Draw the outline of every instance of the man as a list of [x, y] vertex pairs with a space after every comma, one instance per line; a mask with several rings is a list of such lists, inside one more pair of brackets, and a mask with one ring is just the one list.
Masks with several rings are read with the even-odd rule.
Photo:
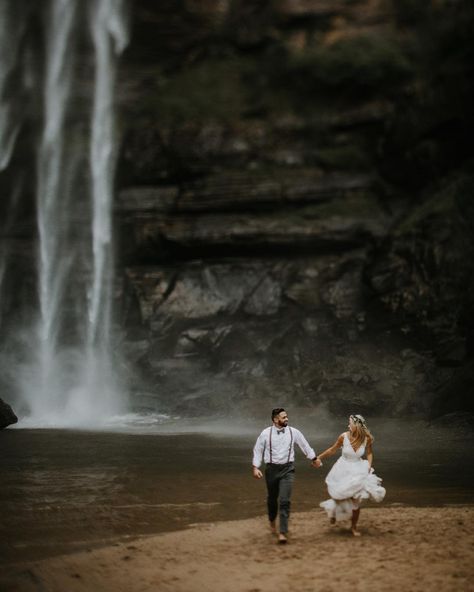
[[281, 545], [287, 542], [288, 524], [290, 511], [292, 487], [294, 479], [294, 445], [297, 444], [307, 458], [311, 460], [313, 468], [319, 468], [322, 464], [302, 433], [298, 430], [288, 426], [288, 415], [283, 408], [272, 409], [272, 419], [273, 425], [263, 430], [257, 439], [253, 452], [253, 478], [260, 479], [264, 476], [260, 468], [262, 462], [262, 456], [265, 463], [265, 477], [267, 488], [267, 501], [268, 515], [272, 532], [276, 535], [276, 518], [279, 511], [279, 532], [278, 541]]

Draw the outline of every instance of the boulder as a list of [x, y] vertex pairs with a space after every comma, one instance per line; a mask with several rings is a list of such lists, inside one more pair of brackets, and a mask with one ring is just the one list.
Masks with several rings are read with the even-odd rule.
[[18, 418], [17, 417], [10, 406], [1, 399], [0, 400], [0, 429], [4, 429], [8, 426], [18, 422]]

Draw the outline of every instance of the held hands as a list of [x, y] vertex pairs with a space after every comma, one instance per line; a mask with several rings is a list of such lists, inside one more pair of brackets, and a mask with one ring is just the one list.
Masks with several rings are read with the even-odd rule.
[[[256, 479], [260, 479], [264, 476], [261, 470], [254, 466], [252, 468], [252, 473], [254, 478]], [[315, 458], [311, 463], [312, 468], [320, 468], [323, 464], [319, 458]]]

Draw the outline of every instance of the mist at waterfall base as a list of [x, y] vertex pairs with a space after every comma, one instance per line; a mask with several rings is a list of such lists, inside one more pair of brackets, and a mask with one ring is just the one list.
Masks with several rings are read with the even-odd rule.
[[[37, 145], [34, 149], [36, 186], [29, 189], [35, 193], [37, 234], [36, 303], [22, 312], [16, 325], [8, 325], [3, 318], [2, 379], [16, 394], [15, 409], [20, 417], [19, 427], [97, 427], [114, 421], [114, 417], [126, 411], [126, 389], [114, 327], [112, 305], [114, 282], [112, 203], [117, 143], [113, 100], [118, 57], [128, 43], [126, 6], [124, 0], [100, 0], [88, 2], [54, 0], [36, 7], [23, 1], [1, 0], [2, 54], [0, 78], [1, 103], [0, 132], [1, 170], [8, 170], [10, 161], [14, 159], [18, 132], [26, 123], [28, 108], [20, 113], [14, 104], [21, 99], [29, 106], [40, 94], [41, 104]], [[28, 170], [17, 166], [11, 174], [9, 215], [3, 226], [3, 235], [8, 237], [15, 223], [15, 212]], [[89, 107], [76, 109], [82, 81], [80, 74], [81, 59], [93, 63], [94, 77], [91, 96], [82, 99]], [[0, 264], [0, 287], [2, 300], [7, 296], [9, 270], [14, 267], [5, 243]], [[35, 56], [39, 22], [43, 58]], [[88, 48], [86, 57], [79, 52], [85, 39]], [[34, 74], [35, 66], [40, 66], [41, 78]]]

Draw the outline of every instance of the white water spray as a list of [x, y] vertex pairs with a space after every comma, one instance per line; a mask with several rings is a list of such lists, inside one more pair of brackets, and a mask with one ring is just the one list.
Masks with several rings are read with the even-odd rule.
[[[38, 274], [40, 317], [37, 334], [38, 339], [37, 360], [24, 375], [24, 399], [31, 413], [30, 425], [80, 426], [98, 426], [112, 416], [123, 411], [123, 398], [113, 365], [111, 347], [111, 329], [113, 270], [112, 204], [116, 146], [114, 118], [114, 90], [116, 74], [116, 58], [128, 42], [123, 0], [89, 0], [89, 24], [95, 60], [95, 75], [90, 134], [89, 171], [80, 171], [81, 178], [90, 178], [90, 228], [82, 220], [74, 227], [74, 213], [82, 197], [72, 186], [71, 180], [78, 167], [77, 149], [70, 147], [74, 142], [70, 132], [71, 102], [75, 82], [76, 26], [85, 3], [77, 0], [50, 0], [47, 20], [43, 107], [43, 130], [38, 152], [37, 213], [38, 239]], [[77, 293], [82, 287], [87, 294]]]

